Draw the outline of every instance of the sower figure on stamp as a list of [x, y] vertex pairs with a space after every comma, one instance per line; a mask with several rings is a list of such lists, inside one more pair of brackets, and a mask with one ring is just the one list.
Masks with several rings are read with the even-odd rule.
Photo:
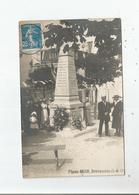
[[105, 123], [105, 135], [108, 136], [109, 136], [109, 124], [108, 124], [110, 120], [110, 117], [111, 107], [110, 103], [106, 101], [106, 96], [103, 96], [101, 97], [102, 101], [98, 103], [98, 119], [100, 120], [99, 123], [99, 131], [98, 133], [101, 138], [102, 134], [102, 131], [103, 123]]
[[121, 132], [123, 116], [123, 104], [121, 100], [120, 101], [120, 97], [119, 95], [115, 95], [113, 98], [114, 102], [113, 104], [114, 108], [112, 114], [113, 118], [112, 123], [112, 128], [116, 129], [115, 135], [120, 136], [122, 133]]

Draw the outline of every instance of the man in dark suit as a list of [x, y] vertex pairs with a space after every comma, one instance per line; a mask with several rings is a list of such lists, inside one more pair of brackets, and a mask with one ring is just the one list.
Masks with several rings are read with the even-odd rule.
[[100, 120], [99, 123], [99, 129], [98, 133], [101, 138], [102, 134], [102, 130], [103, 124], [105, 121], [105, 135], [108, 136], [109, 136], [109, 124], [108, 124], [110, 120], [110, 117], [111, 107], [110, 103], [106, 101], [106, 96], [103, 96], [101, 97], [102, 101], [98, 103], [98, 119]]
[[122, 119], [123, 121], [123, 104], [121, 100], [120, 101], [120, 96], [118, 95], [116, 95], [112, 98], [114, 99], [114, 103], [113, 104], [114, 108], [112, 114], [113, 118], [112, 123], [112, 128], [116, 129], [116, 131], [115, 135], [120, 136], [121, 134], [121, 130], [123, 122]]

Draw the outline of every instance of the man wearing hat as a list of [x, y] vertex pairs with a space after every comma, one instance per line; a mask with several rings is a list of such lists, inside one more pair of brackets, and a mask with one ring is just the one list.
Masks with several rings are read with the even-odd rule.
[[109, 124], [110, 118], [111, 106], [109, 102], [106, 101], [106, 96], [103, 96], [101, 97], [102, 101], [98, 103], [98, 119], [100, 120], [99, 123], [99, 129], [98, 133], [101, 138], [102, 134], [102, 131], [103, 123], [105, 123], [105, 135], [108, 136], [109, 136], [109, 127], [108, 122]]
[[122, 98], [118, 95], [114, 95], [116, 96], [113, 96], [114, 103], [113, 104], [114, 108], [112, 114], [113, 118], [112, 123], [112, 128], [116, 129], [115, 135], [119, 136], [121, 135], [121, 131], [122, 125], [121, 127], [122, 122], [123, 108], [123, 104], [121, 100], [119, 99]]

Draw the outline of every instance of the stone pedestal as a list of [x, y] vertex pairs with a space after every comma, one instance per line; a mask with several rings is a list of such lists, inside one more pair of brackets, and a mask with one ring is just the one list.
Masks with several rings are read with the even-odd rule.
[[77, 83], [75, 66], [74, 59], [74, 53], [72, 49], [69, 50], [69, 52], [64, 53], [62, 48], [59, 54], [58, 67], [56, 80], [56, 84], [55, 93], [54, 102], [52, 102], [50, 112], [50, 122], [52, 126], [53, 120], [54, 111], [57, 107], [61, 107], [66, 108], [67, 112], [69, 112], [70, 118], [71, 121], [72, 114], [80, 113], [80, 114], [83, 119], [83, 104], [79, 101], [78, 88]]

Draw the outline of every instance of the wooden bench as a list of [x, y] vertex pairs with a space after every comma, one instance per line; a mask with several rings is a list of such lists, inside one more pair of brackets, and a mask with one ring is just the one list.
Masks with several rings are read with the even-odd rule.
[[59, 150], [64, 150], [66, 147], [66, 145], [37, 145], [39, 146], [35, 145], [34, 145], [30, 146], [31, 147], [27, 146], [23, 147], [22, 151], [23, 159], [25, 155], [26, 156], [30, 155], [31, 156], [33, 154], [35, 154], [40, 151], [53, 151], [55, 156], [56, 162], [56, 167], [58, 168], [60, 167], [59, 160]]

